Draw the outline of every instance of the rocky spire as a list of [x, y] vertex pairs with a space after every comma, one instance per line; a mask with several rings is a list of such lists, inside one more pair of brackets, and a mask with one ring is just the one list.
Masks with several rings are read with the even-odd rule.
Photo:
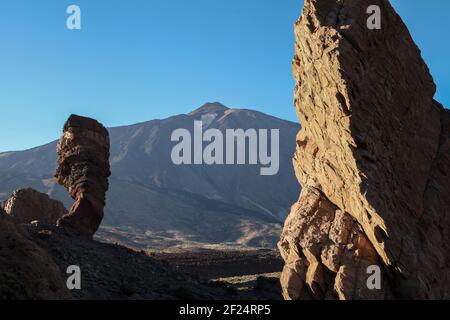
[[95, 120], [74, 115], [72, 114], [64, 126], [63, 134], [57, 147], [58, 165], [55, 176], [58, 182], [65, 186], [74, 200], [74, 203], [67, 214], [59, 220], [58, 224], [69, 228], [83, 235], [92, 236], [97, 230], [103, 218], [103, 211], [105, 204], [105, 196], [108, 189], [108, 177], [110, 176], [109, 153], [110, 144], [108, 131], [99, 123]]
[[[293, 207], [287, 220], [279, 247], [286, 263], [281, 280], [285, 298], [292, 299], [325, 298], [355, 299], [374, 298], [412, 298], [429, 299], [450, 297], [450, 232], [450, 189], [447, 184], [450, 171], [450, 113], [433, 99], [435, 88], [431, 75], [406, 27], [387, 0], [305, 0], [302, 16], [295, 25], [296, 51], [293, 63], [293, 71], [296, 82], [295, 103], [302, 127], [297, 139], [297, 149], [294, 159], [295, 170], [303, 189], [300, 199]], [[368, 266], [377, 265], [382, 269], [382, 290], [370, 290], [367, 285]], [[367, 26], [367, 8], [372, 5], [378, 5], [381, 15], [381, 29], [370, 30]]]

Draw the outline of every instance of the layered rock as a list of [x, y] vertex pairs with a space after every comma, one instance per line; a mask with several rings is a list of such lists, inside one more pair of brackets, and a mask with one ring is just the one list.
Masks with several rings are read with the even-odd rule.
[[57, 146], [58, 164], [55, 177], [59, 183], [66, 187], [73, 199], [74, 203], [67, 214], [59, 220], [58, 224], [73, 230], [82, 235], [91, 236], [96, 232], [102, 220], [105, 203], [105, 196], [108, 189], [108, 177], [110, 176], [109, 153], [110, 144], [108, 131], [100, 123], [93, 119], [72, 115], [65, 124], [62, 136]]
[[61, 202], [51, 199], [47, 194], [41, 193], [31, 188], [21, 189], [14, 192], [2, 205], [5, 211], [13, 220], [16, 224], [28, 224], [34, 221], [39, 221], [39, 223], [50, 225], [55, 224], [62, 216], [67, 214], [67, 211]]
[[[429, 299], [450, 297], [450, 238], [448, 230], [450, 223], [450, 189], [448, 185], [448, 175], [450, 171], [449, 112], [433, 100], [435, 86], [428, 70], [406, 27], [387, 0], [305, 0], [303, 12], [295, 27], [296, 51], [292, 69], [296, 80], [295, 105], [303, 127], [297, 138], [297, 150], [293, 160], [296, 174], [304, 189], [287, 220], [279, 246], [286, 263], [282, 277], [282, 285], [286, 299], [330, 298], [351, 299], [409, 298]], [[366, 284], [368, 265], [379, 265], [382, 269], [382, 290], [370, 290]], [[380, 30], [370, 30], [367, 26], [367, 8], [373, 4], [380, 7], [382, 25]]]

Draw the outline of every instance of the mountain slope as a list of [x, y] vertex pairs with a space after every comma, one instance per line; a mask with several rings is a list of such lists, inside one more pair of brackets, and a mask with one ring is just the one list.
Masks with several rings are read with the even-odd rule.
[[[218, 103], [209, 103], [187, 115], [179, 115], [162, 120], [154, 120], [124, 127], [110, 128], [111, 152], [110, 158], [112, 173], [102, 228], [98, 235], [107, 240], [124, 242], [130, 245], [143, 248], [163, 248], [185, 246], [223, 245], [242, 246], [274, 246], [279, 236], [281, 222], [287, 214], [291, 203], [296, 200], [299, 189], [291, 164], [291, 158], [295, 148], [295, 136], [299, 129], [299, 125], [251, 110], [229, 109]], [[215, 128], [223, 132], [227, 129], [280, 129], [280, 170], [276, 176], [260, 176], [260, 165], [186, 165], [176, 166], [171, 159], [171, 150], [178, 143], [170, 141], [173, 130], [184, 128], [192, 133], [195, 120], [203, 120], [204, 129]], [[5, 200], [14, 189], [30, 186], [70, 205], [71, 200], [64, 189], [56, 184], [52, 178], [56, 167], [56, 141], [27, 151], [0, 153], [0, 200]]]

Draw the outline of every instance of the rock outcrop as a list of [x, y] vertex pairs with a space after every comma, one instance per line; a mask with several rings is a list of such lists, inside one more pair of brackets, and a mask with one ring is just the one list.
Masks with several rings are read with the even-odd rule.
[[[15, 193], [5, 207], [14, 214], [7, 214], [0, 205], [0, 300], [41, 300], [70, 299], [113, 300], [136, 299], [150, 300], [199, 299], [209, 300], [214, 299], [229, 300], [241, 297], [222, 284], [206, 284], [155, 259], [144, 252], [117, 245], [98, 242], [86, 235], [92, 235], [100, 224], [103, 211], [105, 193], [108, 187], [109, 166], [108, 159], [109, 142], [107, 131], [95, 120], [75, 116], [71, 116], [64, 128], [64, 133], [58, 147], [59, 163], [57, 179], [68, 188], [75, 201], [69, 213], [58, 221], [63, 227], [41, 223], [34, 224], [19, 224], [14, 221], [22, 218], [25, 222], [32, 218], [23, 211], [29, 209], [35, 214], [40, 210], [48, 209], [50, 200], [31, 190], [23, 190]], [[68, 285], [71, 273], [67, 271], [69, 266], [79, 266], [81, 273], [81, 289], [69, 290]], [[21, 203], [27, 199], [31, 203]], [[257, 286], [264, 285], [264, 281]], [[266, 286], [264, 294], [268, 291]]]
[[[63, 228], [43, 225], [17, 225], [0, 207], [0, 300], [65, 300], [69, 299], [90, 300], [116, 300], [135, 299], [150, 300], [199, 299], [210, 300], [215, 299], [224, 300], [237, 299], [241, 297], [224, 285], [201, 282], [182, 272], [171, 268], [165, 263], [158, 261], [144, 253], [120, 246], [98, 242], [88, 237], [77, 237]], [[67, 272], [68, 267], [73, 265], [81, 267], [81, 290], [69, 290], [66, 283], [70, 276]]]
[[[285, 262], [281, 281], [285, 299], [335, 298], [344, 299], [379, 299], [400, 298], [433, 299], [450, 298], [450, 192], [448, 176], [450, 172], [450, 113], [433, 99], [436, 88], [428, 69], [404, 24], [387, 0], [305, 0], [303, 12], [295, 27], [296, 52], [293, 64], [293, 72], [297, 84], [295, 90], [295, 104], [302, 126], [297, 138], [297, 150], [293, 161], [297, 176], [303, 188], [299, 201], [294, 205], [285, 225], [279, 247]], [[369, 277], [367, 266], [376, 265], [381, 268], [382, 290], [370, 290], [366, 284]], [[367, 9], [372, 5], [378, 5], [381, 15], [381, 29], [370, 30], [367, 26]]]
[[302, 300], [307, 299], [351, 299], [355, 298], [378, 299], [384, 299], [389, 292], [383, 288], [379, 290], [369, 290], [366, 284], [368, 267], [380, 264], [376, 251], [364, 233], [361, 227], [353, 217], [333, 204], [317, 188], [304, 188], [299, 200], [292, 208], [291, 213], [287, 219], [280, 247], [281, 252], [286, 264], [281, 277], [281, 281], [285, 298]]
[[74, 203], [67, 214], [58, 221], [59, 225], [66, 227], [82, 235], [91, 236], [96, 232], [103, 218], [103, 211], [105, 204], [105, 196], [108, 189], [108, 177], [110, 176], [109, 153], [110, 144], [108, 130], [95, 120], [79, 116], [72, 115], [65, 124], [62, 136], [57, 146], [58, 164], [55, 177], [59, 183], [66, 187], [73, 199]]
[[[276, 246], [282, 229], [281, 221], [285, 219], [292, 203], [297, 200], [300, 188], [296, 179], [291, 161], [295, 148], [295, 137], [301, 125], [248, 109], [229, 109], [218, 103], [209, 103], [186, 115], [175, 115], [166, 119], [146, 121], [128, 126], [108, 128], [111, 146], [110, 164], [114, 176], [110, 180], [102, 228], [96, 233], [96, 237], [112, 243], [117, 242], [144, 249], [150, 247], [156, 250], [171, 250], [180, 247], [208, 247], [212, 244], [223, 243], [230, 249], [245, 246], [249, 249], [263, 247], [272, 248]], [[170, 141], [171, 134], [176, 129], [187, 129], [193, 135], [194, 121], [204, 119], [204, 131], [211, 129], [220, 130], [226, 138], [226, 129], [279, 129], [279, 171], [277, 175], [270, 177], [260, 175], [261, 168], [269, 165], [186, 165], [175, 165], [171, 159], [172, 148], [179, 143]], [[8, 195], [20, 185], [34, 185], [41, 191], [62, 202], [69, 208], [72, 202], [63, 188], [52, 183], [41, 184], [43, 179], [50, 180], [54, 175], [57, 166], [55, 152], [57, 141], [47, 145], [20, 152], [0, 153], [0, 197]], [[172, 231], [161, 233], [162, 229]]]
[[16, 224], [28, 224], [34, 221], [38, 221], [43, 224], [52, 225], [56, 224], [61, 217], [67, 214], [67, 211], [61, 202], [51, 199], [47, 194], [41, 193], [31, 188], [21, 189], [14, 192], [12, 194], [2, 205], [5, 211], [13, 220]]
[[27, 237], [25, 232], [20, 229], [4, 211], [0, 207], [0, 300], [50, 299], [69, 299], [71, 298], [59, 268], [48, 253], [40, 247], [32, 240]]

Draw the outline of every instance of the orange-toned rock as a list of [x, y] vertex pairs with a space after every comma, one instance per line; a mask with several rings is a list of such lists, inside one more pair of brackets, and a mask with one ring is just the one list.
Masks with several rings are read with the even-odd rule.
[[[433, 100], [435, 85], [423, 60], [406, 27], [387, 0], [305, 0], [302, 16], [295, 26], [296, 52], [292, 69], [296, 81], [295, 104], [303, 127], [297, 138], [297, 151], [293, 159], [296, 174], [304, 189], [299, 202], [295, 204], [285, 226], [279, 246], [287, 263], [281, 280], [286, 298], [335, 297], [342, 299], [405, 298], [432, 299], [450, 297], [450, 189], [447, 184], [450, 171], [449, 112]], [[364, 269], [370, 264], [378, 264], [383, 270], [383, 291], [368, 291], [365, 282], [368, 276]], [[378, 5], [381, 10], [382, 30], [369, 30], [366, 25], [369, 15], [365, 12], [370, 5]], [[318, 201], [322, 204], [317, 210], [311, 204]], [[357, 249], [343, 254], [344, 247]], [[350, 231], [350, 238], [338, 245]], [[312, 243], [321, 250], [310, 250]]]
[[341, 210], [324, 197], [319, 190], [311, 188], [304, 188], [298, 202], [293, 205], [292, 210], [286, 221], [284, 232], [279, 246], [282, 256], [286, 263], [281, 278], [283, 294], [286, 299], [330, 299], [334, 298], [351, 299], [359, 298], [372, 299], [384, 299], [386, 290], [370, 290], [366, 285], [368, 266], [380, 264], [375, 250], [354, 218]]
[[69, 228], [83, 235], [92, 236], [97, 230], [102, 220], [104, 214], [103, 211], [105, 204], [105, 196], [108, 189], [108, 177], [110, 176], [109, 153], [109, 135], [107, 129], [95, 120], [88, 118], [72, 115], [65, 124], [63, 134], [57, 147], [58, 161], [58, 165], [55, 176], [58, 182], [66, 187], [74, 200], [74, 203], [67, 214], [59, 220], [58, 224]]

